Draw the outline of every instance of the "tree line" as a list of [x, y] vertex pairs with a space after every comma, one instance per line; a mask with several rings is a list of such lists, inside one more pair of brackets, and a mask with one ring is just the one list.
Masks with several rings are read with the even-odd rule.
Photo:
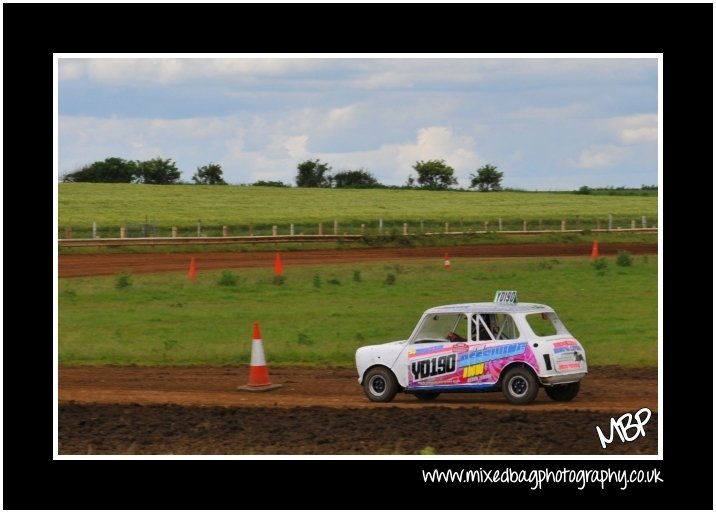
[[[63, 182], [124, 183], [167, 184], [179, 184], [181, 173], [172, 159], [163, 159], [159, 157], [145, 161], [132, 161], [115, 157], [111, 157], [85, 166], [62, 177]], [[301, 161], [297, 166], [295, 181], [297, 187], [316, 188], [381, 188], [386, 186], [380, 183], [375, 176], [364, 168], [340, 171], [334, 174], [330, 165], [318, 159]], [[444, 160], [417, 161], [412, 167], [417, 172], [417, 179], [410, 174], [405, 185], [409, 188], [418, 187], [426, 189], [447, 189], [457, 184], [453, 168], [446, 164]], [[470, 188], [482, 191], [500, 191], [503, 174], [494, 165], [486, 164], [470, 175]], [[195, 184], [212, 185], [226, 185], [220, 164], [212, 163], [198, 167], [192, 179]], [[288, 187], [291, 186], [280, 181], [266, 181], [260, 180], [251, 185], [262, 186]]]
[[[350, 188], [377, 188], [386, 186], [379, 183], [375, 176], [363, 168], [331, 174], [331, 167], [318, 159], [304, 161], [298, 164], [298, 171], [295, 179], [297, 187]], [[417, 161], [412, 167], [417, 172], [417, 179], [410, 174], [406, 183], [406, 187], [420, 187], [426, 189], [447, 189], [457, 184], [453, 168], [446, 164], [444, 160]], [[496, 191], [501, 190], [501, 182], [503, 175], [494, 165], [486, 164], [470, 175], [470, 188], [476, 188], [481, 191]]]
[[[172, 159], [163, 159], [159, 157], [145, 161], [131, 161], [115, 157], [111, 157], [104, 160], [92, 163], [62, 177], [63, 182], [117, 183], [173, 184], [180, 183], [181, 172]], [[204, 166], [198, 167], [192, 178], [196, 184], [221, 185], [226, 185], [223, 176], [223, 171], [219, 164], [210, 163]]]

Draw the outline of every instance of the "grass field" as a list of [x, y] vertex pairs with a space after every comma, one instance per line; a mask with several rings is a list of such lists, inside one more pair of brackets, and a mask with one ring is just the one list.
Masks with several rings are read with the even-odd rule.
[[[196, 364], [247, 364], [250, 360], [252, 322], [260, 322], [269, 365], [290, 364], [353, 366], [354, 352], [359, 346], [406, 338], [425, 309], [440, 304], [491, 300], [496, 289], [518, 290], [521, 301], [552, 305], [568, 328], [585, 346], [590, 364], [617, 364], [633, 366], [655, 366], [657, 362], [657, 257], [635, 257], [631, 267], [618, 267], [610, 257], [607, 269], [599, 273], [587, 258], [537, 259], [452, 259], [452, 270], [443, 270], [442, 262], [419, 261], [285, 268], [285, 284], [273, 285], [272, 269], [244, 269], [232, 271], [199, 273], [195, 283], [189, 283], [185, 273], [64, 279], [58, 280], [59, 356], [60, 365], [87, 364], [185, 365]], [[221, 278], [237, 280], [234, 286], [218, 285]]]
[[339, 233], [360, 233], [362, 223], [366, 225], [366, 233], [377, 233], [381, 218], [385, 232], [402, 230], [402, 223], [409, 222], [412, 231], [443, 231], [446, 221], [453, 231], [484, 230], [487, 221], [491, 230], [498, 230], [500, 219], [504, 230], [522, 230], [522, 220], [528, 220], [530, 229], [560, 229], [561, 220], [567, 221], [569, 227], [594, 228], [598, 218], [605, 229], [609, 213], [613, 216], [614, 227], [627, 228], [633, 219], [640, 228], [643, 215], [650, 227], [658, 224], [657, 196], [589, 195], [541, 192], [514, 192], [484, 193], [464, 191], [436, 191], [380, 189], [312, 189], [232, 186], [60, 183], [58, 187], [58, 235], [64, 237], [66, 227], [72, 227], [74, 237], [88, 237], [94, 220], [102, 237], [119, 237], [119, 226], [151, 225], [155, 236], [170, 236], [172, 226], [177, 226], [180, 236], [196, 235], [200, 223], [202, 232], [209, 236], [220, 236], [224, 225], [228, 226], [232, 235], [264, 234], [271, 232], [272, 225], [279, 225], [279, 234], [289, 234], [289, 224], [294, 224], [295, 233], [316, 233], [318, 223], [323, 223], [325, 233], [333, 233], [334, 221], [339, 222]]

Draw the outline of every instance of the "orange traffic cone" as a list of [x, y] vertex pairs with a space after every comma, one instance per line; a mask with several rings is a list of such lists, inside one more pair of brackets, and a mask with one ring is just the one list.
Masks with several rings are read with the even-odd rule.
[[595, 240], [593, 243], [592, 251], [591, 256], [591, 260], [596, 260], [599, 256], [598, 246], [598, 242]]
[[282, 269], [282, 265], [281, 258], [279, 253], [276, 253], [274, 265], [274, 275], [277, 276], [281, 276], [283, 271]]
[[253, 326], [253, 334], [251, 360], [249, 374], [248, 384], [244, 386], [239, 386], [238, 389], [247, 391], [258, 392], [268, 391], [276, 389], [282, 386], [281, 384], [272, 384], [269, 378], [260, 331], [259, 323], [255, 322]]
[[444, 259], [444, 267], [446, 270], [450, 268], [451, 267], [451, 263], [448, 256], [448, 252], [445, 252]]
[[196, 278], [196, 266], [195, 259], [192, 255], [189, 268], [188, 275], [190, 281], [194, 281]]

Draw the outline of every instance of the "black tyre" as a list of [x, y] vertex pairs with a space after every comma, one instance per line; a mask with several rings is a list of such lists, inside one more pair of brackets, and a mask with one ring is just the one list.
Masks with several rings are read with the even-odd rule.
[[502, 391], [507, 400], [513, 404], [528, 404], [534, 401], [539, 390], [539, 383], [533, 372], [529, 368], [519, 367], [513, 367], [506, 372], [502, 379]]
[[545, 391], [548, 397], [555, 401], [562, 402], [566, 402], [570, 401], [576, 397], [580, 389], [580, 382], [575, 382], [573, 383], [561, 384], [548, 387], [545, 387]]
[[389, 402], [394, 398], [398, 391], [399, 386], [395, 377], [391, 370], [385, 367], [379, 366], [371, 369], [366, 373], [363, 382], [364, 392], [369, 399], [374, 402]]
[[415, 392], [414, 394], [418, 400], [425, 401], [431, 401], [437, 398], [440, 394], [440, 392]]

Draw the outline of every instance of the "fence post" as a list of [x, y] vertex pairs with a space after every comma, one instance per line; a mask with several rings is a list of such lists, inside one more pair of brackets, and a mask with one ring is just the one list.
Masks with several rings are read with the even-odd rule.
[[273, 225], [272, 228], [272, 236], [277, 236], [277, 225]]
[[323, 225], [324, 224], [320, 223], [318, 225], [318, 235], [323, 235]]
[[449, 223], [447, 222], [445, 222], [444, 227], [444, 232], [447, 233], [449, 232]]
[[608, 214], [608, 231], [611, 231], [613, 226], [613, 218], [612, 214]]
[[485, 221], [484, 224], [484, 231], [487, 232], [489, 231], [489, 221]]
[[292, 222], [290, 225], [290, 235], [293, 236], [294, 234], [294, 225]]
[[95, 239], [97, 238], [97, 228], [96, 221], [93, 220], [92, 227], [92, 238]]
[[499, 218], [498, 219], [498, 230], [501, 231], [502, 231], [502, 221], [501, 217]]
[[363, 222], [361, 225], [361, 234], [363, 235], [365, 232], [365, 225]]
[[383, 235], [383, 220], [381, 217], [379, 220], [379, 235]]
[[424, 222], [421, 218], [420, 223], [420, 232], [423, 233], [424, 233]]
[[403, 235], [408, 235], [408, 223], [403, 223]]
[[249, 234], [250, 236], [254, 236], [253, 226], [252, 222], [250, 225], [249, 223]]
[[172, 234], [172, 238], [176, 238], [177, 236], [178, 230], [176, 226], [172, 226], [171, 232]]
[[636, 222], [635, 220], [631, 220], [631, 229], [635, 229], [636, 227]]
[[561, 222], [561, 231], [565, 231], [566, 229], [566, 222], [567, 221], [563, 220]]
[[336, 219], [334, 219], [334, 235], [337, 236], [338, 234], [338, 223]]
[[126, 227], [120, 227], [120, 238], [122, 239], [126, 238]]
[[647, 228], [646, 216], [642, 216], [641, 220], [642, 228]]
[[528, 224], [527, 220], [523, 220], [523, 231], [526, 232], [528, 231]]
[[227, 225], [223, 225], [222, 229], [222, 233], [223, 237], [228, 237], [229, 235], [229, 230]]
[[72, 238], [72, 228], [71, 226], [67, 226], [65, 232], [65, 238], [70, 239]]
[[197, 223], [197, 237], [201, 237], [201, 220], [199, 219]]

